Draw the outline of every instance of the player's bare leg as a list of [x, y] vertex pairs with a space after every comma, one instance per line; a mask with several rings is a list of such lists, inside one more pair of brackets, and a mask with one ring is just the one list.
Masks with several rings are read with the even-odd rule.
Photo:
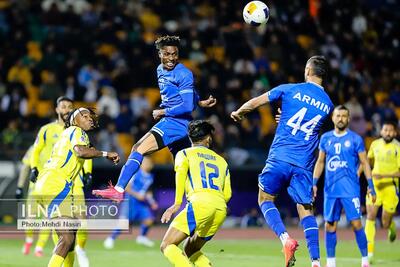
[[297, 241], [289, 237], [289, 236], [284, 225], [279, 212], [274, 203], [277, 196], [269, 194], [259, 189], [258, 202], [261, 210], [268, 225], [272, 229], [282, 242], [283, 246], [283, 250], [285, 257], [285, 266], [287, 267], [294, 266], [296, 260], [294, 254], [297, 249], [298, 245]]
[[368, 245], [366, 235], [360, 219], [356, 220], [351, 221], [351, 223], [353, 230], [355, 234], [356, 241], [362, 257], [361, 262], [361, 266], [364, 267], [369, 267], [368, 252]]
[[188, 235], [170, 226], [164, 236], [160, 246], [161, 251], [165, 256], [174, 266], [179, 267], [192, 267], [192, 265], [188, 258], [178, 246], [180, 243], [188, 237]]
[[207, 267], [212, 266], [211, 262], [210, 261], [201, 251], [201, 249], [207, 242], [204, 238], [200, 237], [196, 234], [195, 235], [186, 239], [184, 245], [184, 249], [185, 253], [191, 262], [197, 267]]
[[142, 162], [144, 156], [149, 155], [163, 148], [165, 146], [160, 146], [156, 138], [152, 132], [147, 132], [132, 148], [131, 153], [128, 158], [125, 164], [122, 168], [118, 180], [117, 184], [115, 187], [110, 184], [108, 188], [103, 190], [94, 190], [91, 192], [95, 195], [100, 196], [104, 198], [111, 199], [118, 202], [122, 201], [123, 197], [123, 193], [126, 186], [132, 177], [138, 170]]
[[388, 238], [390, 242], [394, 242], [396, 238], [396, 225], [393, 219], [394, 213], [391, 213], [383, 209], [382, 214], [382, 226], [384, 229], [388, 229]]
[[64, 263], [64, 266], [73, 266], [73, 251], [75, 244], [75, 237], [76, 231], [74, 230], [56, 230], [56, 232], [58, 236], [58, 241], [53, 251], [53, 254], [49, 262], [48, 267], [61, 267]]
[[297, 204], [297, 209], [301, 223], [303, 227], [306, 240], [311, 260], [311, 267], [320, 267], [320, 263], [319, 240], [319, 231], [318, 227], [313, 211], [313, 206], [310, 204]]
[[371, 263], [373, 262], [374, 246], [375, 237], [376, 229], [375, 224], [377, 215], [379, 208], [379, 206], [371, 205], [367, 205], [367, 217], [365, 229], [368, 245], [368, 254], [369, 262]]

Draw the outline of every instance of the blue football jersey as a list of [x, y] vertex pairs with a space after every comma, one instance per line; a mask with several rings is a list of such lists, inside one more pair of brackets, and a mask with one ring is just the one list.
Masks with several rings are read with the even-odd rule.
[[154, 179], [153, 174], [144, 172], [142, 169], [139, 169], [137, 173], [134, 176], [133, 181], [131, 184], [131, 190], [138, 193], [143, 194], [145, 194], [148, 190], [149, 188], [152, 184]]
[[281, 116], [269, 154], [268, 159], [284, 161], [294, 165], [308, 170], [312, 170], [315, 160], [315, 151], [318, 146], [319, 132], [322, 125], [333, 109], [333, 105], [329, 97], [322, 87], [314, 83], [302, 83], [284, 84], [274, 88], [267, 93], [270, 102], [281, 100], [282, 111]]
[[[197, 93], [194, 88], [194, 82], [193, 73], [181, 63], [178, 63], [173, 70], [167, 70], [163, 68], [162, 64], [159, 65], [157, 69], [157, 75], [161, 98], [161, 108], [170, 109], [182, 104], [185, 97], [189, 97], [191, 101], [187, 104], [192, 105], [187, 109], [191, 111], [189, 111], [184, 113], [177, 116], [179, 118], [184, 118], [191, 119], [191, 112], [196, 108], [196, 104], [199, 98]], [[167, 113], [166, 116], [170, 116]]]
[[319, 147], [321, 151], [325, 152], [326, 156], [325, 167], [325, 176], [324, 191], [326, 197], [359, 197], [360, 193], [360, 189], [359, 178], [357, 174], [357, 170], [359, 165], [359, 153], [365, 151], [365, 148], [363, 140], [359, 135], [348, 129], [343, 135], [337, 135], [333, 130], [322, 135]]

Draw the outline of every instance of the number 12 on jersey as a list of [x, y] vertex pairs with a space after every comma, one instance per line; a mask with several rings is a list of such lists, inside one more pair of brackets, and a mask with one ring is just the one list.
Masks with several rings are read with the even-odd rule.
[[288, 120], [286, 125], [293, 128], [291, 132], [292, 135], [296, 135], [296, 134], [299, 130], [305, 133], [306, 135], [304, 139], [305, 140], [309, 140], [309, 139], [312, 134], [313, 130], [321, 118], [322, 117], [321, 115], [317, 115], [309, 121], [307, 122], [302, 125], [301, 124], [307, 111], [307, 108], [303, 107]]
[[[219, 177], [219, 170], [217, 166], [211, 163], [209, 163], [205, 164], [204, 161], [201, 161], [200, 164], [200, 173], [202, 181], [202, 184], [203, 188], [209, 188], [217, 190], [219, 190], [219, 187], [213, 183], [213, 179]], [[207, 178], [206, 169], [212, 171], [208, 173], [208, 177]]]

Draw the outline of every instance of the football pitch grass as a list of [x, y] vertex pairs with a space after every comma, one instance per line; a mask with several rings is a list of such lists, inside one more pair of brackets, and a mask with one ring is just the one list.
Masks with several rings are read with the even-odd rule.
[[[240, 240], [214, 240], [206, 245], [203, 250], [213, 263], [213, 266], [230, 267], [252, 267], [250, 266], [280, 267], [284, 266], [283, 255], [281, 252], [281, 245], [279, 241], [265, 240], [250, 240], [242, 239]], [[114, 249], [106, 251], [103, 247], [103, 240], [98, 239], [96, 240], [89, 240], [87, 246], [87, 251], [90, 261], [90, 265], [94, 267], [117, 267], [121, 266], [144, 267], [150, 267], [171, 266], [168, 261], [164, 258], [158, 248], [160, 241], [156, 242], [155, 248], [147, 248], [137, 245], [134, 240], [124, 239], [116, 241]], [[0, 267], [6, 267], [27, 266], [32, 267], [47, 266], [53, 246], [52, 242], [48, 242], [45, 251], [45, 256], [42, 258], [37, 258], [32, 255], [26, 256], [22, 255], [21, 251], [22, 245], [22, 240], [12, 239], [0, 239]], [[375, 262], [371, 267], [393, 267], [400, 266], [400, 242], [391, 243], [382, 240], [376, 242]], [[340, 241], [339, 239], [337, 249], [337, 267], [360, 267], [360, 258], [358, 249], [355, 241]], [[310, 267], [310, 262], [308, 256], [307, 250], [304, 240], [300, 240], [300, 246], [297, 254], [297, 261], [295, 266], [302, 267]], [[321, 242], [322, 262], [321, 266], [325, 266], [325, 259], [324, 244]], [[78, 266], [76, 261], [74, 266]]]

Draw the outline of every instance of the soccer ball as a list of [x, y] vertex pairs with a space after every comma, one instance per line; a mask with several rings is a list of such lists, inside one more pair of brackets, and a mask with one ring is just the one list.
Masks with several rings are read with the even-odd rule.
[[259, 26], [259, 25], [267, 23], [267, 22], [269, 18], [269, 10], [268, 6], [264, 3], [260, 1], [251, 1], [244, 7], [243, 11], [243, 15], [244, 21], [248, 24], [255, 26]]

